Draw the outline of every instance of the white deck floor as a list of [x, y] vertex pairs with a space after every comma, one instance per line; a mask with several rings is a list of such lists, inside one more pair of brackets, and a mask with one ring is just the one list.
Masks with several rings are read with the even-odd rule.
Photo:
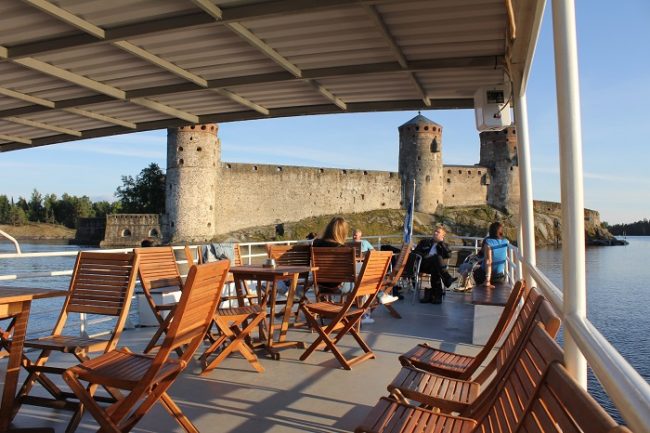
[[[261, 374], [251, 369], [243, 358], [235, 355], [228, 359], [217, 369], [205, 376], [198, 376], [200, 369], [198, 363], [193, 363], [171, 388], [170, 394], [201, 432], [338, 432], [353, 431], [381, 395], [387, 395], [386, 386], [400, 369], [397, 356], [420, 342], [466, 353], [475, 353], [478, 349], [471, 345], [473, 308], [467, 295], [449, 293], [442, 305], [414, 304], [402, 300], [395, 304], [404, 319], [392, 319], [384, 308], [377, 309], [373, 315], [376, 323], [363, 326], [363, 336], [376, 353], [376, 359], [372, 359], [355, 366], [352, 371], [343, 371], [331, 354], [319, 351], [302, 363], [299, 359], [302, 349], [287, 349], [281, 352], [281, 360], [261, 359], [266, 371]], [[15, 420], [14, 427], [52, 427], [58, 432], [63, 432], [71, 413], [24, 405]], [[160, 432], [183, 431], [161, 407], [156, 407], [132, 430], [136, 432]], [[124, 331], [120, 344], [141, 351], [153, 332], [151, 327]], [[288, 338], [312, 342], [317, 335], [304, 330], [291, 330]], [[78, 432], [97, 431], [97, 425], [90, 415], [85, 415]], [[352, 337], [344, 337], [342, 347], [349, 348], [348, 356], [357, 352]]]

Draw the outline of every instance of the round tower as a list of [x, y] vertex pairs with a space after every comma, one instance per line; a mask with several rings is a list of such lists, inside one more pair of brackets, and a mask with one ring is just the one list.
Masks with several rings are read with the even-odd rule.
[[220, 165], [220, 142], [217, 137], [218, 125], [213, 124], [193, 125], [168, 129], [167, 145], [166, 212], [163, 225], [164, 241], [169, 243], [210, 241], [214, 236], [215, 226], [216, 188]]
[[517, 152], [517, 140], [516, 129], [513, 125], [500, 131], [488, 131], [480, 133], [480, 160], [479, 165], [489, 167], [491, 174], [491, 182], [488, 188], [488, 195], [487, 200], [488, 204], [498, 209], [512, 213], [518, 213], [520, 188], [519, 179], [519, 172]]
[[400, 140], [399, 153], [399, 171], [402, 182], [402, 199], [403, 207], [407, 208], [410, 202], [413, 189], [413, 183], [415, 179], [415, 211], [434, 214], [443, 203], [443, 176], [442, 153], [442, 126], [419, 114], [398, 128]]

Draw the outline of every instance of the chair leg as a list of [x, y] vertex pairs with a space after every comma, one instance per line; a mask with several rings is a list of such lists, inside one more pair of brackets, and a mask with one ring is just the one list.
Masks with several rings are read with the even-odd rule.
[[390, 315], [395, 318], [399, 319], [403, 318], [402, 317], [396, 309], [390, 304], [383, 304], [384, 307], [388, 310]]
[[[246, 339], [250, 333], [264, 318], [266, 314], [261, 314], [248, 322], [244, 329], [240, 329], [236, 324], [229, 327], [225, 323], [220, 323], [219, 329], [224, 333], [224, 338], [219, 340], [207, 349], [201, 357], [201, 359], [204, 364], [201, 374], [205, 374], [216, 368], [227, 356], [235, 350], [241, 353], [244, 358], [252, 365], [255, 370], [261, 373], [265, 371], [263, 367], [259, 362], [253, 351], [247, 346]], [[209, 363], [207, 359], [228, 337], [232, 341]]]
[[160, 401], [163, 406], [167, 409], [169, 413], [173, 414], [176, 421], [184, 428], [186, 432], [191, 433], [200, 433], [196, 427], [187, 417], [176, 404], [169, 396], [165, 391], [160, 397]]
[[[119, 427], [111, 418], [105, 410], [100, 407], [86, 388], [81, 383], [75, 375], [67, 371], [63, 374], [63, 378], [68, 385], [84, 406], [92, 415], [101, 427], [101, 432], [114, 433], [122, 433]], [[93, 384], [89, 384], [89, 389], [96, 390], [97, 385]]]

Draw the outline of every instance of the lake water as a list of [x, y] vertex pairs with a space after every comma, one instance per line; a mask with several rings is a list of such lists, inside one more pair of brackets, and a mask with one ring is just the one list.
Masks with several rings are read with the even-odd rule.
[[[628, 237], [629, 245], [625, 246], [587, 248], [586, 254], [587, 283], [588, 291], [588, 318], [646, 380], [650, 380], [650, 308], [647, 304], [650, 293], [650, 267], [645, 256], [650, 252], [650, 237]], [[15, 260], [0, 260], [0, 274], [37, 272], [50, 270], [73, 269], [74, 257], [47, 258]], [[56, 316], [60, 310], [61, 300], [52, 300], [47, 303], [35, 303], [29, 331], [32, 336], [49, 331]], [[561, 249], [543, 248], [537, 251], [538, 267], [561, 289], [562, 269]], [[10, 281], [0, 281], [0, 285], [23, 285], [66, 289], [70, 277], [52, 278], [25, 279]], [[591, 372], [588, 386], [593, 396], [621, 423], [620, 417]], [[26, 243], [21, 245], [23, 252], [54, 251], [79, 251], [79, 246], [41, 243]], [[13, 245], [0, 241], [0, 252], [13, 252]], [[137, 323], [137, 305], [133, 305], [130, 316], [133, 323]]]

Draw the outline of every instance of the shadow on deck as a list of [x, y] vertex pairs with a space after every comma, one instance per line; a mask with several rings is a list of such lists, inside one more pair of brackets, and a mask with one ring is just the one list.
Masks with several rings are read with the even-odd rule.
[[[260, 374], [251, 369], [244, 359], [235, 355], [223, 362], [220, 367], [205, 376], [199, 376], [200, 368], [198, 362], [193, 363], [175, 383], [169, 393], [201, 432], [341, 432], [354, 430], [380, 396], [387, 394], [386, 386], [401, 368], [396, 357], [424, 340], [433, 346], [468, 354], [477, 353], [477, 348], [469, 344], [472, 339], [473, 307], [470, 302], [471, 296], [450, 292], [441, 305], [412, 304], [406, 300], [394, 304], [403, 316], [402, 320], [392, 319], [381, 306], [373, 313], [375, 323], [362, 327], [363, 335], [377, 357], [355, 366], [352, 371], [343, 371], [331, 354], [318, 351], [304, 362], [299, 361], [302, 349], [287, 349], [281, 352], [281, 360], [275, 361], [258, 354], [266, 371]], [[58, 432], [64, 431], [71, 413], [23, 405], [14, 423], [14, 427], [53, 427]], [[178, 432], [183, 431], [161, 407], [155, 407], [132, 431], [139, 432]], [[145, 346], [153, 332], [153, 327], [124, 331], [120, 344], [137, 351]], [[302, 329], [290, 330], [289, 338], [309, 342], [316, 338], [316, 334]], [[77, 432], [96, 431], [98, 427], [91, 416], [86, 414]], [[346, 336], [340, 346], [348, 351], [346, 355], [358, 354], [351, 336]]]

